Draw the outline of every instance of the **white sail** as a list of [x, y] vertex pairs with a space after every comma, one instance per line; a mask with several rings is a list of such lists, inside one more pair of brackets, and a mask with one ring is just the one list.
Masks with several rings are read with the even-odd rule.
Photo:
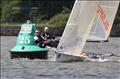
[[61, 38], [59, 43], [58, 48], [61, 54], [63, 54], [75, 56], [80, 56], [80, 54], [83, 48], [86, 41], [91, 28], [91, 26], [93, 22], [96, 15], [95, 9], [96, 9], [98, 2], [96, 1], [81, 1], [77, 0], [75, 3], [72, 11], [67, 24], [63, 34]]
[[119, 1], [100, 1], [97, 7], [96, 8], [96, 17], [92, 26], [92, 28], [89, 35], [88, 40], [94, 41], [107, 40], [110, 34], [110, 33], [114, 20], [117, 10], [119, 3]]
[[57, 47], [59, 51], [58, 52], [56, 59], [56, 60], [61, 61], [73, 59], [80, 57], [83, 57], [80, 54], [84, 46], [87, 39], [96, 40], [106, 40], [108, 37], [110, 33], [115, 16], [116, 12], [118, 7], [119, 1], [87, 1], [82, 1], [76, 0], [70, 16], [65, 29], [59, 43], [58, 47]]

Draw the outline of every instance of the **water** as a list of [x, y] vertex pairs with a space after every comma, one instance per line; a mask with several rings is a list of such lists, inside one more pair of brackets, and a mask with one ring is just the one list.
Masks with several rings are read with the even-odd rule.
[[[109, 62], [76, 62], [62, 63], [58, 62], [50, 61], [52, 58], [54, 54], [51, 50], [49, 54], [49, 59], [47, 60], [42, 60], [34, 59], [36, 60], [24, 59], [10, 59], [10, 55], [9, 50], [15, 46], [16, 41], [16, 37], [7, 36], [3, 37], [2, 35], [1, 40], [1, 79], [120, 79], [120, 62], [117, 61], [120, 60], [120, 58], [118, 57], [109, 57]], [[117, 55], [120, 55], [120, 38], [111, 38], [110, 37], [109, 42], [101, 43], [86, 43], [84, 50], [87, 52], [95, 52], [104, 54], [113, 53]]]

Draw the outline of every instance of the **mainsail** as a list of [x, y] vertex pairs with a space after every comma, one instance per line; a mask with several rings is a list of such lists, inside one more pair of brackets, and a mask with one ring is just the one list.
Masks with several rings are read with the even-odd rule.
[[[80, 54], [84, 46], [86, 41], [88, 38], [88, 36], [92, 36], [92, 39], [94, 39], [93, 37], [99, 38], [98, 39], [99, 41], [100, 36], [97, 34], [99, 34], [96, 30], [100, 28], [102, 28], [103, 29], [102, 34], [103, 32], [103, 36], [105, 33], [105, 36], [101, 37], [102, 39], [106, 39], [109, 35], [109, 33], [111, 29], [116, 12], [118, 3], [113, 1], [111, 2], [105, 1], [105, 4], [104, 1], [82, 1], [76, 0], [73, 7], [71, 14], [69, 18], [65, 29], [59, 43], [57, 49], [58, 47], [58, 53], [71, 56], [77, 56], [77, 57], [81, 56]], [[101, 20], [102, 18], [105, 18], [107, 21], [108, 23], [109, 21], [109, 26], [105, 23], [103, 24], [104, 19], [103, 20], [102, 22]], [[113, 12], [110, 12], [112, 11], [108, 8], [114, 9]], [[104, 13], [103, 13], [102, 9], [104, 6]], [[57, 59], [61, 58], [59, 57], [55, 58]], [[114, 7], [114, 8], [112, 7], [113, 5]], [[105, 15], [105, 17], [102, 16]], [[110, 4], [113, 3], [115, 4]], [[64, 60], [63, 57], [62, 59]], [[102, 25], [99, 25], [100, 24]], [[105, 25], [107, 26], [104, 26]], [[98, 35], [95, 35], [96, 34]]]
[[96, 16], [94, 20], [94, 22], [91, 29], [88, 39], [89, 40], [94, 41], [107, 40], [110, 34], [110, 33], [114, 20], [117, 10], [119, 3], [119, 1], [99, 1], [99, 3], [97, 7], [96, 8]]
[[96, 13], [95, 10], [97, 6], [97, 3], [99, 2], [93, 1], [79, 1], [77, 0], [75, 3], [69, 19], [63, 34], [59, 43], [58, 48], [59, 49], [61, 50], [59, 51], [65, 51], [61, 53], [72, 55], [79, 56], [85, 43], [88, 36], [89, 32], [91, 28], [91, 25], [94, 19], [96, 14], [94, 13]]

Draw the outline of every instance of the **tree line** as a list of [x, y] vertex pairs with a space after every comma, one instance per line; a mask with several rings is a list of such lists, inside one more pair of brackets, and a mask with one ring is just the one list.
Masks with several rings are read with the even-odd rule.
[[[27, 20], [29, 19], [38, 24], [42, 24], [58, 26], [65, 26], [66, 23], [68, 19], [73, 6], [75, 0], [1, 0], [0, 4], [1, 6], [1, 23], [23, 23]], [[120, 23], [120, 7], [119, 5], [119, 10], [118, 10], [114, 24], [116, 24]]]

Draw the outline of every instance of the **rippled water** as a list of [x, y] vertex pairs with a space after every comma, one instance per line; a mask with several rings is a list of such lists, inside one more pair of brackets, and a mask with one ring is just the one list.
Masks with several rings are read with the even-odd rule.
[[[10, 36], [3, 37], [2, 35], [1, 40], [1, 78], [4, 79], [120, 79], [120, 62], [117, 61], [120, 60], [120, 58], [118, 57], [112, 57], [108, 58], [111, 60], [108, 62], [76, 62], [62, 63], [58, 62], [50, 61], [54, 54], [53, 54], [51, 50], [49, 54], [49, 59], [47, 60], [42, 60], [34, 59], [36, 60], [24, 59], [10, 59], [10, 55], [9, 50], [13, 47], [15, 46], [16, 39], [17, 38], [12, 36], [8, 37]], [[109, 53], [113, 53], [117, 55], [120, 55], [120, 38], [111, 38], [110, 37], [109, 42], [101, 43], [86, 43], [84, 50], [87, 52], [95, 52], [105, 54]]]

